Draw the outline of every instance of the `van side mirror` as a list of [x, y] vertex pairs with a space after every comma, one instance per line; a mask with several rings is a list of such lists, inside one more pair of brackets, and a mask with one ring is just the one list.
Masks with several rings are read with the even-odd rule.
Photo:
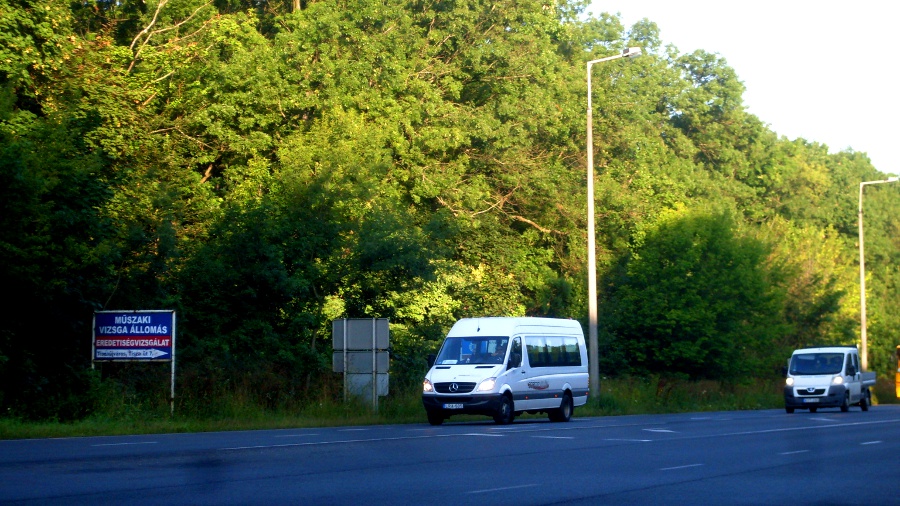
[[427, 363], [429, 368], [431, 368], [434, 364], [436, 360], [436, 355], [434, 354], [428, 354], [427, 357]]
[[782, 375], [785, 379], [788, 375], [788, 368], [787, 366], [783, 366], [782, 369]]
[[847, 368], [847, 373], [845, 373], [849, 376], [853, 376], [857, 373], [855, 367], [852, 365], [848, 365]]
[[508, 363], [507, 370], [518, 367], [521, 365], [522, 358], [520, 353], [514, 353], [516, 352], [510, 354], [510, 357]]

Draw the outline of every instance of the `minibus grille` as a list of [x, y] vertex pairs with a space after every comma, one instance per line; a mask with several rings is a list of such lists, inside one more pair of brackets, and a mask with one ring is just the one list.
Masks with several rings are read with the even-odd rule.
[[435, 389], [437, 393], [450, 394], [460, 394], [469, 393], [475, 388], [476, 384], [473, 382], [444, 382], [435, 384]]

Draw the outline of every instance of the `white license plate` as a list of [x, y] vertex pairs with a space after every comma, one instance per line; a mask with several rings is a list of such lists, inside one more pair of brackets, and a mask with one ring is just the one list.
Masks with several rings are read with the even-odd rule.
[[442, 405], [444, 409], [463, 409], [463, 404], [461, 403], [446, 403]]
[[817, 398], [804, 398], [803, 401], [805, 403], [819, 403], [821, 399]]

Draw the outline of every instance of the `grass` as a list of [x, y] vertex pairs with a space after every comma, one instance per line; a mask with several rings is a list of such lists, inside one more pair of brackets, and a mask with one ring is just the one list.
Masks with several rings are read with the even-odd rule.
[[[172, 417], [168, 403], [145, 404], [135, 403], [119, 397], [85, 419], [71, 422], [33, 422], [10, 418], [0, 418], [0, 439], [49, 438], [113, 435], [198, 432], [415, 423], [427, 423], [419, 392], [413, 391], [380, 398], [378, 411], [373, 410], [368, 402], [356, 400], [344, 403], [331, 397], [308, 401], [298, 406], [267, 409], [240, 393], [223, 396], [213, 401], [184, 401], [184, 405], [178, 405]], [[743, 384], [727, 385], [710, 381], [691, 381], [660, 378], [603, 379], [600, 398], [576, 409], [576, 416], [610, 416], [711, 411], [783, 408], [782, 380], [758, 381]], [[885, 385], [880, 388], [877, 397], [880, 403], [895, 401]], [[452, 420], [476, 419], [484, 421], [484, 417], [457, 418]], [[540, 415], [526, 415], [522, 418], [538, 417]]]

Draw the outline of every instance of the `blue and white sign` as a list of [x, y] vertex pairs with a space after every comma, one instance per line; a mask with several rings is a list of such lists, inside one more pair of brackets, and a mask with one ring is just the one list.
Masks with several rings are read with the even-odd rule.
[[151, 311], [99, 311], [94, 314], [94, 346], [93, 361], [172, 361], [174, 356], [175, 324], [175, 312], [167, 310], [153, 310]]

